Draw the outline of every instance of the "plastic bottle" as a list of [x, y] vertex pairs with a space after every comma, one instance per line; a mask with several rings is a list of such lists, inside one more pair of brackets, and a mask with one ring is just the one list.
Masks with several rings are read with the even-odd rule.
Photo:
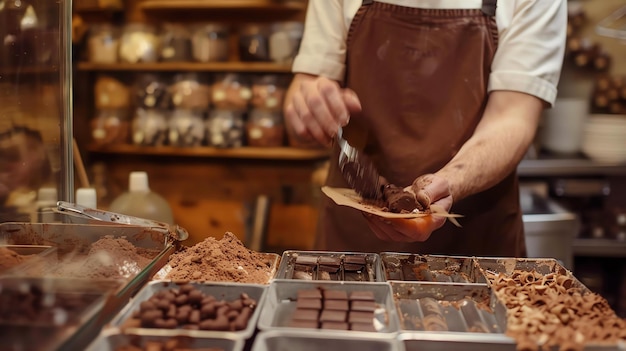
[[148, 176], [146, 172], [131, 172], [129, 179], [129, 187], [128, 191], [115, 198], [109, 207], [109, 211], [121, 214], [173, 224], [173, 216], [172, 211], [167, 201], [161, 196], [150, 190], [148, 183]]
[[95, 188], [78, 188], [76, 191], [76, 204], [89, 208], [93, 209], [97, 209], [97, 196]]

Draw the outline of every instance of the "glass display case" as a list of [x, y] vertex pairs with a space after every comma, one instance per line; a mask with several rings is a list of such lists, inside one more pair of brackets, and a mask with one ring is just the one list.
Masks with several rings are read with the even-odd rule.
[[73, 201], [71, 65], [71, 0], [0, 0], [0, 222], [17, 221], [29, 222], [43, 220], [37, 211], [43, 206], [53, 205], [58, 200]]

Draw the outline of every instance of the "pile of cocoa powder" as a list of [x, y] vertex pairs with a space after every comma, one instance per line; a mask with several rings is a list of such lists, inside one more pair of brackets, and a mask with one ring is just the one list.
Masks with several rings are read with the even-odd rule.
[[264, 284], [268, 284], [272, 276], [274, 262], [269, 255], [256, 252], [248, 249], [242, 243], [233, 233], [226, 232], [223, 239], [217, 240], [211, 236], [191, 247], [187, 247], [171, 256], [169, 262], [172, 269], [164, 278], [171, 280], [219, 281]]
[[92, 244], [87, 255], [76, 253], [67, 255], [57, 266], [53, 268], [53, 275], [63, 277], [94, 278], [127, 278], [137, 274], [150, 263], [152, 258], [156, 256], [157, 252], [151, 253], [141, 250], [125, 238], [121, 237], [105, 236]]

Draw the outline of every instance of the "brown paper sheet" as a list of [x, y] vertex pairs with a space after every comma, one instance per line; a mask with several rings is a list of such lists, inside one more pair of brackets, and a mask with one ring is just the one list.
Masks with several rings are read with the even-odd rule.
[[365, 200], [352, 189], [344, 188], [335, 188], [324, 186], [321, 191], [338, 205], [351, 207], [358, 210], [385, 218], [402, 218], [407, 219], [418, 218], [432, 215], [449, 218], [451, 222], [458, 226], [460, 226], [455, 218], [462, 217], [461, 215], [448, 213], [443, 208], [431, 208], [431, 210], [427, 212], [408, 213], [404, 214], [385, 211], [379, 206], [366, 200]]

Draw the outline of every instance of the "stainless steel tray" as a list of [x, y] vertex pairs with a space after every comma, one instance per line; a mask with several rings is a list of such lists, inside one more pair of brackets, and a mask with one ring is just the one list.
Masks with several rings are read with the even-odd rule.
[[[339, 290], [348, 292], [357, 291], [372, 291], [377, 304], [381, 306], [381, 313], [375, 313], [375, 318], [381, 326], [377, 330], [381, 333], [396, 333], [399, 329], [399, 323], [394, 304], [390, 285], [382, 282], [334, 282], [283, 280], [274, 280], [271, 284], [266, 295], [258, 324], [259, 330], [285, 329], [292, 330], [303, 330], [287, 326], [289, 320], [296, 308], [297, 291], [319, 288], [331, 290]], [[365, 335], [378, 333], [351, 331], [343, 331], [310, 329], [311, 332], [326, 334], [334, 333], [349, 334], [358, 334]]]
[[[271, 267], [266, 284], [269, 284], [275, 277], [278, 270], [279, 265], [281, 261], [281, 257], [277, 254], [273, 253], [258, 253], [262, 256], [265, 257], [268, 262], [272, 262]], [[169, 281], [173, 279], [168, 278], [168, 274], [174, 269], [167, 262], [161, 269], [157, 271], [151, 279], [154, 281]], [[206, 282], [204, 281], [198, 281], [201, 282]]]
[[479, 270], [477, 270], [472, 257], [425, 255], [402, 253], [384, 252], [380, 254], [382, 262], [382, 268], [388, 281], [416, 281], [442, 283], [441, 282], [471, 284], [485, 284], [486, 280]]
[[281, 263], [275, 279], [313, 280], [354, 281], [384, 281], [379, 254], [372, 253], [338, 252], [306, 251], [285, 251], [282, 256]]
[[22, 271], [31, 272], [36, 272], [41, 271], [47, 267], [54, 265], [58, 262], [57, 251], [55, 247], [43, 245], [0, 245], [0, 247], [8, 249], [22, 256], [30, 256], [23, 262], [0, 273], [3, 275], [15, 275]]
[[[44, 278], [10, 277], [2, 277], [0, 282], [0, 338], [4, 349], [27, 350], [56, 350], [60, 349], [75, 350], [83, 349], [97, 333], [95, 328], [100, 317], [100, 313], [107, 305], [107, 292], [124, 283], [110, 280], [100, 281], [93, 280]], [[7, 319], [12, 300], [17, 299], [23, 303], [27, 303], [22, 294], [32, 289], [33, 293], [41, 294], [42, 303], [51, 302], [62, 303], [64, 307], [53, 309], [54, 316], [38, 321], [35, 316], [28, 316], [23, 320], [13, 318]], [[19, 306], [20, 310], [28, 306]]]
[[[267, 287], [263, 285], [234, 283], [190, 283], [206, 294], [210, 294], [219, 299], [232, 300], [239, 298], [242, 293], [245, 293], [257, 301], [257, 305], [249, 321], [247, 326], [244, 330], [232, 332], [174, 329], [136, 328], [124, 328], [124, 332], [143, 335], [175, 336], [179, 335], [192, 337], [209, 338], [220, 338], [245, 339], [252, 336], [263, 305]], [[158, 291], [179, 287], [179, 285], [173, 282], [164, 282], [154, 281], [147, 284], [117, 316], [111, 321], [111, 326], [121, 329], [125, 321], [131, 317], [133, 312], [139, 309], [140, 303], [147, 300]]]
[[243, 350], [244, 344], [244, 340], [221, 338], [205, 338], [195, 337], [191, 338], [186, 336], [180, 337], [153, 335], [145, 335], [121, 334], [114, 330], [104, 330], [94, 342], [90, 344], [86, 351], [115, 351], [124, 346], [131, 345], [139, 347], [144, 347], [147, 342], [159, 342], [164, 343], [174, 338], [184, 343], [184, 349], [189, 351], [199, 349], [205, 350], [211, 348], [226, 351], [239, 351]]
[[259, 333], [256, 338], [252, 347], [252, 351], [290, 351], [294, 350], [303, 351], [344, 351], [348, 350], [371, 351], [404, 351], [402, 343], [394, 338], [380, 337], [374, 337], [379, 334], [365, 336], [361, 335], [351, 335], [348, 333], [341, 335], [326, 335], [319, 333], [313, 333], [302, 331], [269, 331]]
[[463, 335], [448, 333], [430, 333], [408, 332], [403, 332], [398, 335], [398, 340], [406, 351], [447, 351], [452, 350], [475, 351], [517, 351], [517, 346], [514, 340], [501, 334], [495, 334], [481, 335], [477, 334]]
[[401, 324], [401, 330], [414, 331], [456, 333], [460, 335], [475, 334], [503, 334], [506, 330], [506, 308], [493, 296], [490, 288], [485, 285], [467, 284], [429, 284], [410, 282], [391, 282], [394, 298]]

